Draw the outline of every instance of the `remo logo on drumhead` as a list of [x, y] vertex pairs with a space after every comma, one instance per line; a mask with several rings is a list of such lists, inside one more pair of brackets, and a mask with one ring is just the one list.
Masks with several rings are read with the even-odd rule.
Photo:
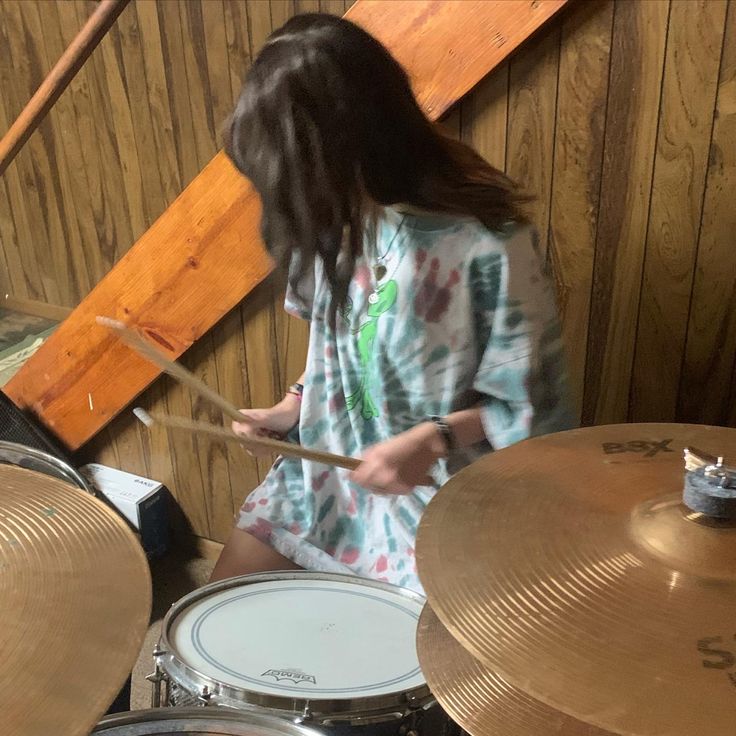
[[309, 675], [297, 670], [270, 669], [262, 674], [262, 677], [274, 677], [277, 681], [288, 680], [296, 684], [307, 682], [309, 683], [316, 684], [316, 679], [313, 675]]

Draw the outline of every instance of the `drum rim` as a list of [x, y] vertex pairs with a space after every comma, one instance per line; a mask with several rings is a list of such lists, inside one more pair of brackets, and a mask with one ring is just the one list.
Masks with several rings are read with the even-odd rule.
[[[241, 723], [259, 726], [273, 726], [286, 731], [284, 736], [321, 736], [318, 732], [309, 727], [294, 723], [276, 715], [250, 710], [231, 710], [224, 708], [156, 708], [110, 714], [101, 719], [90, 735], [106, 733], [108, 730], [125, 726], [154, 721], [181, 720], [202, 720], [215, 725], [223, 723]], [[247, 715], [247, 720], [243, 717]]]
[[[312, 718], [319, 722], [359, 720], [374, 716], [402, 717], [413, 711], [429, 707], [434, 701], [426, 682], [414, 688], [378, 695], [339, 699], [278, 696], [226, 684], [200, 672], [182, 660], [171, 646], [168, 636], [173, 621], [193, 603], [215, 593], [249, 584], [279, 580], [297, 580], [307, 578], [321, 581], [347, 583], [387, 591], [424, 605], [426, 598], [415, 591], [387, 583], [347, 574], [299, 570], [285, 570], [239, 576], [208, 584], [188, 594], [173, 604], [164, 618], [157, 653], [153, 654], [156, 663], [163, 673], [175, 683], [186, 688], [193, 685], [196, 694], [201, 694], [205, 687], [213, 704], [229, 705], [234, 702], [246, 706], [258, 706], [283, 715]], [[184, 682], [177, 680], [174, 676], [181, 676]]]

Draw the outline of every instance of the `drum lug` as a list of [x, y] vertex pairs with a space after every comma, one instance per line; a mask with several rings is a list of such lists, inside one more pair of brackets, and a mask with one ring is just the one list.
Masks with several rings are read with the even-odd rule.
[[211, 699], [212, 695], [210, 691], [208, 686], [204, 686], [201, 692], [198, 697], [198, 700], [201, 705], [206, 706], [208, 705]]
[[312, 720], [313, 716], [310, 704], [306, 703], [302, 712], [302, 713], [294, 718], [294, 723], [298, 725]]
[[161, 683], [164, 679], [164, 675], [157, 662], [154, 671], [154, 672], [146, 676], [146, 680], [150, 682], [152, 686], [151, 697], [151, 708], [159, 708], [161, 705]]

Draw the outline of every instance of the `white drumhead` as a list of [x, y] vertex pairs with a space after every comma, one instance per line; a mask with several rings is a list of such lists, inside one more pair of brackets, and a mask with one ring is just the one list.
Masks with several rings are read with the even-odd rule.
[[416, 651], [415, 636], [422, 603], [396, 589], [376, 587], [359, 579], [340, 581], [304, 577], [247, 583], [211, 594], [195, 601], [172, 621], [168, 635], [169, 644], [178, 658], [201, 674], [228, 685], [270, 695], [308, 699], [350, 699], [410, 691], [424, 685]]

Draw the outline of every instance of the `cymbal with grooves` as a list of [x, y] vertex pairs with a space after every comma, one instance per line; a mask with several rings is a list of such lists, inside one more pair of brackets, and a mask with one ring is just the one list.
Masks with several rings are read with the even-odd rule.
[[736, 697], [736, 526], [694, 514], [680, 504], [684, 476], [683, 449], [694, 445], [711, 454], [736, 460], [736, 429], [672, 424], [633, 424], [586, 428], [532, 439], [487, 456], [455, 475], [430, 503], [421, 521], [417, 542], [417, 566], [432, 608], [454, 638], [483, 664], [532, 697], [579, 720], [613, 732], [641, 736], [715, 736], [733, 732]]
[[449, 716], [472, 736], [612, 736], [597, 728], [580, 722], [533, 699], [478, 662], [453, 639], [427, 604], [422, 612], [417, 633], [417, 649], [422, 670], [432, 693]]
[[14, 466], [0, 464], [0, 653], [0, 711], [4, 736], [87, 735], [117, 695], [138, 656], [148, 623], [151, 607], [150, 573], [145, 555], [126, 523], [101, 501], [56, 478]]

